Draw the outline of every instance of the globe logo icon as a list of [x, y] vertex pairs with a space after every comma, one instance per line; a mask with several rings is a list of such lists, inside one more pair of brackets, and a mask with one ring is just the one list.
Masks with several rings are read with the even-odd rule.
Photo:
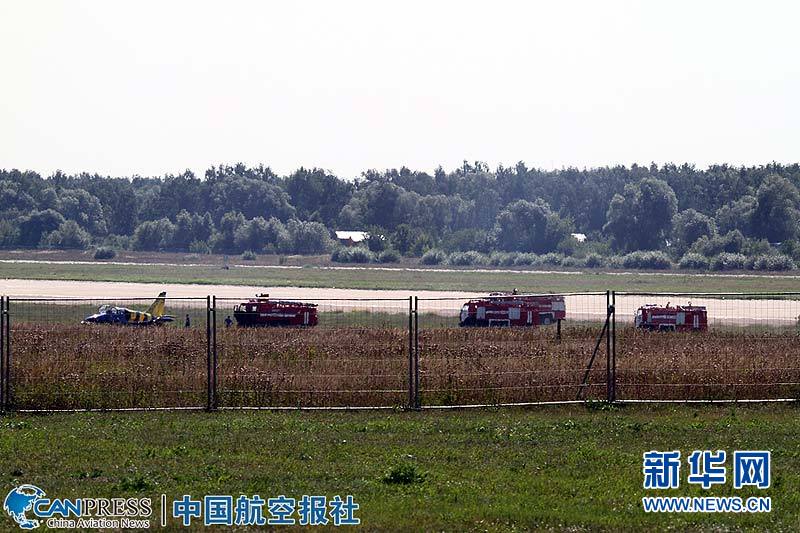
[[35, 519], [30, 519], [26, 517], [25, 513], [32, 510], [36, 501], [45, 496], [45, 492], [38, 487], [28, 484], [23, 484], [11, 490], [6, 497], [3, 504], [3, 508], [14, 521], [23, 529], [33, 529], [39, 527], [39, 521]]

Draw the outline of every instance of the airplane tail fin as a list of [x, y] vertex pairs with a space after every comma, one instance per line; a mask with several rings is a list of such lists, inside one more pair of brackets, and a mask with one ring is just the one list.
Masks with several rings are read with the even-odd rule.
[[155, 317], [164, 315], [165, 309], [165, 302], [166, 292], [161, 292], [155, 300], [145, 312], [148, 313]]

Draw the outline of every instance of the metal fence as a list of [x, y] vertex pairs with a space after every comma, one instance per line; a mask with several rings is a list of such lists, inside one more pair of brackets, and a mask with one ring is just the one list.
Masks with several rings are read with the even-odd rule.
[[[249, 298], [166, 298], [166, 309], [175, 320], [156, 327], [82, 325], [82, 320], [106, 305], [144, 310], [153, 298], [103, 299], [79, 298], [0, 298], [0, 410], [41, 411], [91, 409], [355, 408], [443, 408], [455, 406], [514, 405], [602, 401], [731, 401], [792, 400], [800, 398], [800, 293], [761, 294], [605, 292], [563, 294], [567, 319], [540, 326], [531, 317], [519, 327], [462, 327], [466, 298], [325, 299], [301, 301], [315, 309], [318, 323], [312, 327], [239, 327], [232, 318], [234, 306]], [[635, 325], [636, 310], [647, 304], [686, 305], [690, 304], [708, 309], [707, 331], [648, 331]]]
[[301, 300], [299, 304], [312, 307], [319, 323], [313, 327], [236, 327], [231, 318], [233, 306], [247, 299], [215, 298], [213, 302], [216, 319], [216, 407], [390, 407], [407, 405], [409, 394], [409, 369], [411, 333], [409, 329], [410, 299], [331, 299]]
[[4, 308], [6, 337], [5, 354], [5, 404], [8, 408], [31, 410], [181, 407], [202, 407], [207, 404], [209, 339], [208, 298], [167, 298], [165, 304], [174, 321], [156, 327], [136, 326], [126, 327], [82, 324], [82, 319], [110, 306], [144, 310], [153, 301], [152, 297], [131, 299], [35, 298], [6, 298]]
[[[563, 295], [568, 318], [562, 322], [548, 317], [552, 324], [530, 327], [539, 317], [534, 316], [535, 312], [523, 306], [516, 318], [527, 326], [519, 327], [459, 327], [462, 312], [467, 316], [469, 307], [463, 299], [449, 298], [415, 299], [416, 337], [418, 372], [418, 405], [432, 406], [502, 404], [516, 404], [576, 401], [586, 399], [604, 399], [608, 397], [606, 363], [591, 365], [603, 343], [609, 304], [607, 293], [574, 293]], [[511, 305], [520, 297], [512, 295], [496, 300]], [[504, 325], [509, 320], [500, 320], [498, 325]], [[544, 298], [548, 295], [525, 295]], [[486, 315], [489, 325], [494, 322]]]
[[[615, 319], [621, 324], [616, 334], [616, 398], [625, 401], [715, 401], [790, 400], [800, 398], [800, 321], [800, 293], [685, 293], [675, 294], [628, 292], [617, 292]], [[694, 332], [651, 332], [635, 327], [635, 310], [650, 303], [675, 306], [704, 306], [707, 310], [707, 330]]]

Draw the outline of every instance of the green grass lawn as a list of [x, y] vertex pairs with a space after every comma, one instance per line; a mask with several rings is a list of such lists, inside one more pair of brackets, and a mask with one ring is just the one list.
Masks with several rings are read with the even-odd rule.
[[488, 291], [509, 290], [514, 287], [523, 292], [567, 292], [612, 290], [666, 292], [768, 292], [797, 291], [800, 286], [798, 279], [786, 276], [731, 275], [702, 275], [635, 272], [616, 273], [590, 270], [580, 273], [551, 273], [498, 270], [474, 272], [459, 270], [378, 269], [374, 268], [327, 268], [316, 266], [301, 268], [280, 268], [265, 266], [247, 268], [232, 266], [227, 271], [218, 265], [179, 266], [144, 264], [133, 266], [98, 263], [92, 264], [0, 263], [0, 278], [171, 283], [251, 285], [270, 287], [291, 286], [366, 289], [446, 290], [459, 291]]
[[[351, 494], [362, 507], [357, 514], [367, 530], [432, 531], [562, 529], [576, 530], [724, 530], [737, 529], [797, 531], [800, 526], [800, 411], [793, 405], [707, 406], [631, 406], [602, 409], [584, 406], [437, 412], [175, 412], [8, 415], [0, 419], [0, 476], [7, 491], [15, 484], [30, 483], [42, 487], [50, 497], [148, 497], [217, 494], [258, 494], [262, 497]], [[760, 495], [772, 497], [773, 513], [756, 515], [648, 515], [641, 510], [641, 496], [656, 493], [642, 490], [642, 452], [652, 450], [681, 450], [685, 458], [693, 449], [772, 449], [772, 486], [765, 490], [733, 490], [731, 483], [707, 491], [687, 486], [683, 465], [680, 490], [661, 491], [671, 495]], [[0, 515], [0, 529], [11, 530], [11, 520]]]

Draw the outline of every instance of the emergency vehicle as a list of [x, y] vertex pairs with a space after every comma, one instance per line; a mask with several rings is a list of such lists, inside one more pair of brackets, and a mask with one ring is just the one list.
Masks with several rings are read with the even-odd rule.
[[459, 326], [464, 327], [501, 326], [526, 326], [549, 325], [565, 318], [566, 314], [564, 296], [534, 296], [518, 295], [511, 293], [492, 293], [486, 298], [470, 300], [461, 307]]
[[647, 330], [658, 331], [707, 331], [708, 325], [706, 307], [702, 306], [685, 305], [671, 306], [668, 302], [666, 306], [650, 304], [639, 307], [635, 314], [635, 327]]
[[268, 294], [261, 294], [256, 297], [234, 306], [234, 317], [238, 326], [314, 326], [318, 325], [317, 305], [303, 302], [270, 299]]

